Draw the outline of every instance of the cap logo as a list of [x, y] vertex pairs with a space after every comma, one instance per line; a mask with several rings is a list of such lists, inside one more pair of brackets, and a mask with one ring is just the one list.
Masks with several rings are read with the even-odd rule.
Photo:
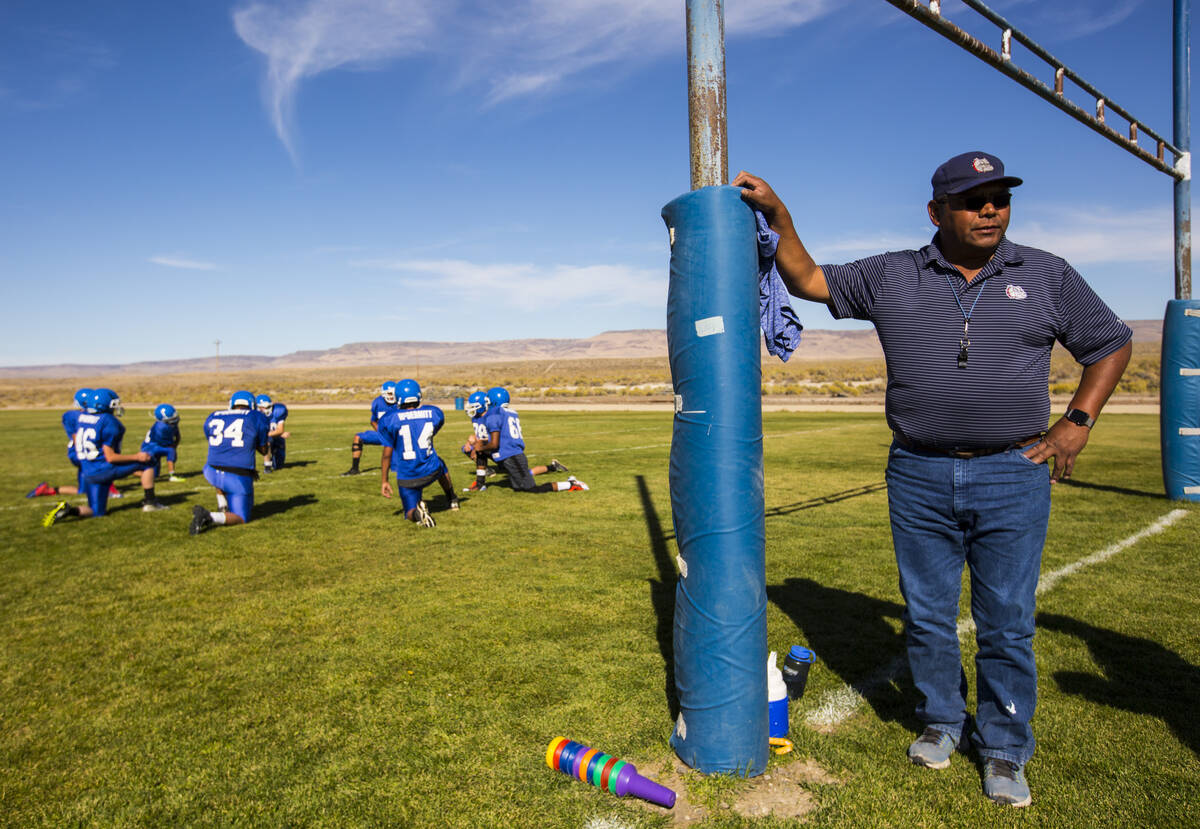
[[972, 166], [975, 171], [981, 173], [992, 172], [994, 168], [990, 161], [986, 158], [981, 157], [973, 159]]
[[1027, 298], [1027, 292], [1022, 287], [1008, 283], [1005, 290], [1006, 295], [1011, 299], [1016, 300], [1023, 300]]

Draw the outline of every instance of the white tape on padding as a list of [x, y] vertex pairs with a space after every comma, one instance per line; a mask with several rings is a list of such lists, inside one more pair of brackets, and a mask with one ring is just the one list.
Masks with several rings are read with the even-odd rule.
[[1200, 436], [1200, 428], [1184, 427], [1179, 428], [1179, 434], [1182, 436]]
[[681, 555], [677, 555], [677, 564], [681, 576], [686, 579], [688, 572], [688, 568], [686, 560]]
[[1200, 376], [1200, 368], [1180, 368], [1180, 376], [1190, 377], [1191, 376]]
[[1183, 490], [1184, 494], [1200, 494], [1200, 486], [1186, 486]]
[[1185, 316], [1200, 317], [1200, 309], [1190, 308], [1186, 308], [1183, 312]]
[[698, 337], [704, 337], [716, 334], [722, 334], [725, 330], [723, 316], [716, 316], [695, 321], [695, 328]]

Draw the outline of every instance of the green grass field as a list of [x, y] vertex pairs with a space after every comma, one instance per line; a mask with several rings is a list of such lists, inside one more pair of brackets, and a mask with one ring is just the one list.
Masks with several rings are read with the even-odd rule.
[[[672, 825], [671, 813], [604, 794], [545, 767], [549, 739], [561, 734], [630, 760], [652, 776], [670, 758], [672, 612], [675, 572], [667, 473], [671, 415], [526, 412], [522, 417], [532, 463], [559, 457], [592, 491], [524, 496], [499, 487], [465, 499], [457, 514], [432, 497], [437, 529], [415, 529], [378, 495], [378, 449], [366, 449], [363, 477], [341, 479], [362, 411], [293, 410], [288, 468], [259, 482], [255, 522], [189, 537], [191, 505], [214, 501], [202, 478], [201, 414], [185, 410], [179, 469], [188, 480], [158, 485], [171, 510], [144, 515], [133, 479], [107, 518], [39, 526], [54, 498], [22, 498], [38, 480], [71, 481], [56, 412], [1, 412], [0, 428], [10, 441], [0, 500], [0, 824], [15, 826], [296, 826], [611, 827]], [[1009, 811], [985, 801], [972, 759], [960, 754], [944, 773], [914, 768], [903, 755], [917, 728], [908, 674], [884, 670], [901, 655], [900, 602], [888, 533], [883, 468], [889, 436], [881, 414], [766, 414], [765, 419], [768, 630], [772, 650], [807, 643], [819, 656], [804, 699], [791, 705], [793, 754], [772, 758], [770, 773], [809, 761], [829, 774], [795, 792], [813, 797], [812, 826], [1196, 826], [1200, 791], [1200, 514], [1161, 495], [1156, 416], [1106, 414], [1070, 483], [1057, 486], [1044, 574], [1107, 550], [1111, 556], [1061, 576], [1039, 599], [1037, 753], [1028, 770], [1035, 804]], [[701, 826], [786, 826], [795, 820], [744, 817], [725, 807], [750, 782], [691, 777], [686, 794], [709, 810]], [[448, 412], [449, 424], [437, 443], [462, 488], [469, 468], [456, 448], [469, 429], [462, 413]], [[825, 727], [809, 722], [848, 682], [868, 692]], [[1172, 525], [1122, 548], [1114, 546], [1182, 507]], [[127, 413], [131, 450], [151, 421], [144, 409]]]

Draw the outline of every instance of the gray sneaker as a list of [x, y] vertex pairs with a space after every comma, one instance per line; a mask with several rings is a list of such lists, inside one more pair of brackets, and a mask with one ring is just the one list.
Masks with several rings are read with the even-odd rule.
[[1032, 801], [1030, 790], [1021, 766], [1007, 760], [996, 758], [983, 758], [983, 786], [985, 795], [994, 802], [1019, 808], [1030, 805]]
[[568, 473], [570, 470], [557, 459], [552, 459], [548, 467], [549, 471], [554, 472], [559, 472]]
[[168, 505], [158, 501], [144, 503], [142, 507], [142, 512], [153, 512], [170, 509]]
[[958, 741], [953, 735], [930, 726], [926, 727], [922, 735], [909, 746], [907, 754], [912, 763], [932, 769], [943, 769], [949, 766], [951, 756], [954, 752]]

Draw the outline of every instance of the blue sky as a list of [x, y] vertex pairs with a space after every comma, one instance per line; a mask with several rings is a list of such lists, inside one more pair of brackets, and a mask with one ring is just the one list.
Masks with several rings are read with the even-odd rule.
[[[222, 354], [278, 354], [377, 339], [450, 341], [591, 336], [606, 330], [664, 327], [668, 250], [660, 207], [689, 188], [684, 0], [184, 0], [104, 3], [7, 0], [0, 8], [0, 153], [7, 162], [0, 191], [0, 365], [121, 362], [210, 355], [218, 338]], [[1070, 260], [1126, 319], [1160, 318], [1173, 292], [1172, 181], [880, 0], [726, 0], [730, 166], [766, 177], [790, 205], [802, 236], [822, 263], [927, 243], [932, 233], [924, 209], [933, 167], [951, 155], [977, 148], [994, 154], [1027, 183], [1017, 190], [1009, 238], [1050, 249]], [[991, 6], [1152, 128], [1171, 139], [1171, 3], [1166, 0], [993, 0]], [[945, 0], [945, 16], [998, 45], [998, 33], [954, 0]], [[824, 307], [794, 302], [807, 328], [837, 328]], [[1018, 51], [1018, 63], [1049, 82], [1043, 63]]]

